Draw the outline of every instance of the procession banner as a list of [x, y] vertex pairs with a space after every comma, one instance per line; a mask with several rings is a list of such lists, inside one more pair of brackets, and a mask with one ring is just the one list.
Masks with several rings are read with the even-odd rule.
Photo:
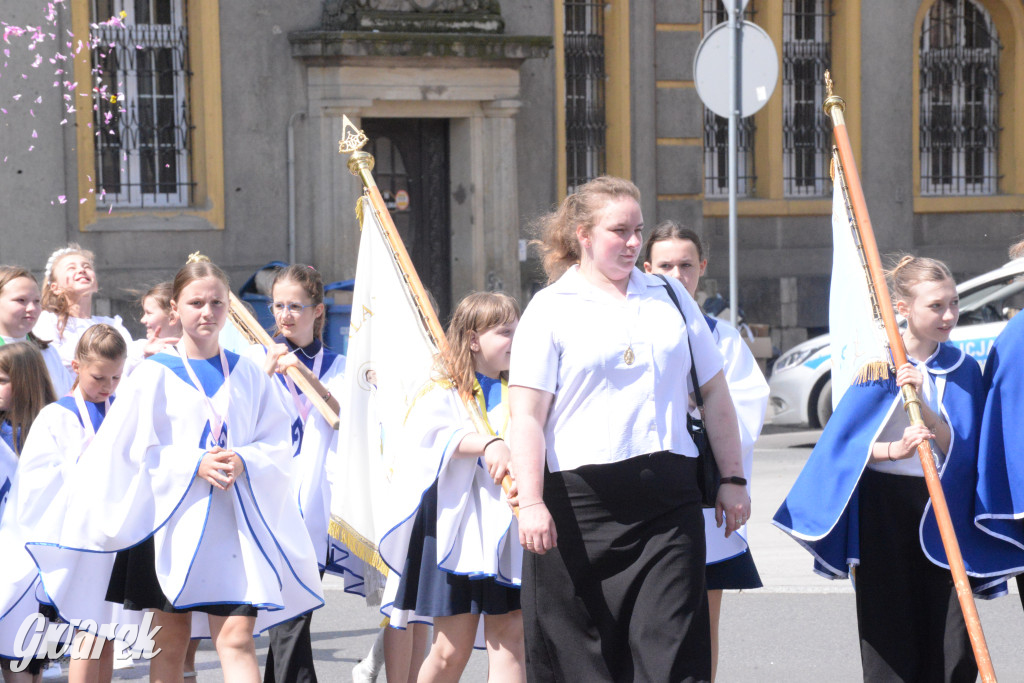
[[430, 380], [436, 350], [424, 327], [403, 275], [384, 236], [380, 221], [368, 198], [362, 197], [361, 202], [362, 230], [357, 264], [346, 368], [346, 391], [342, 401], [342, 430], [339, 441], [339, 468], [332, 487], [332, 512], [331, 535], [346, 545], [353, 553], [386, 576], [386, 568], [377, 553], [375, 541], [384, 530], [380, 527], [396, 454], [389, 447], [389, 435], [394, 435], [401, 426], [418, 393]]

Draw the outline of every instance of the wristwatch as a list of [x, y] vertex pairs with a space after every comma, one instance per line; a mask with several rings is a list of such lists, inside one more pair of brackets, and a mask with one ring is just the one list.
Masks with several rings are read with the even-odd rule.
[[743, 486], [747, 486], [747, 481], [745, 478], [738, 476], [732, 476], [728, 477], [722, 477], [720, 480], [720, 484], [733, 484]]

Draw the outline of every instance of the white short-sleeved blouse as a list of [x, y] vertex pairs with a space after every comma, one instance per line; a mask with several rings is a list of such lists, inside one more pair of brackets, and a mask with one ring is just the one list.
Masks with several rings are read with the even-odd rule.
[[[664, 450], [692, 457], [698, 454], [686, 428], [689, 387], [690, 354], [686, 343], [688, 333], [696, 360], [698, 381], [703, 385], [723, 368], [723, 359], [696, 303], [676, 280], [668, 278], [686, 315], [687, 327], [684, 334], [682, 320], [661, 279], [634, 269], [629, 278], [626, 300], [617, 300], [592, 285], [573, 267], [554, 283], [537, 294], [524, 312], [513, 342], [509, 384], [541, 390], [555, 395], [545, 427], [548, 466], [551, 471], [571, 470], [583, 465], [609, 463]], [[625, 357], [627, 349], [633, 349], [634, 363], [626, 364]]]

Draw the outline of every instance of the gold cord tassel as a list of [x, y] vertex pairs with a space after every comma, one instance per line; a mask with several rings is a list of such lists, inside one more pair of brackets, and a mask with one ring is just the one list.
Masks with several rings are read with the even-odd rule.
[[893, 369], [889, 363], [882, 361], [872, 361], [861, 366], [853, 380], [852, 384], [859, 385], [868, 384], [875, 381], [882, 380], [887, 380], [894, 375]]

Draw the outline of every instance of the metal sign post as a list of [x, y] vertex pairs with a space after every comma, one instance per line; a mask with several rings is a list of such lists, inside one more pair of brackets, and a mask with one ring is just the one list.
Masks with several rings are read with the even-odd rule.
[[705, 106], [716, 114], [728, 120], [728, 148], [729, 278], [730, 322], [736, 327], [739, 307], [738, 278], [737, 194], [738, 190], [738, 127], [740, 118], [752, 115], [765, 105], [775, 88], [778, 78], [778, 56], [771, 39], [761, 28], [740, 18], [748, 0], [723, 0], [729, 16], [728, 20], [709, 31], [698, 47], [694, 60], [694, 76], [696, 89]]

